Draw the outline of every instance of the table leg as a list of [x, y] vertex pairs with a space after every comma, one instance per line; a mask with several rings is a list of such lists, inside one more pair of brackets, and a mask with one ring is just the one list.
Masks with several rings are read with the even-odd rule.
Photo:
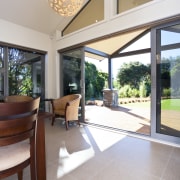
[[46, 162], [45, 145], [45, 134], [44, 119], [52, 117], [52, 114], [47, 112], [39, 112], [37, 124], [37, 128], [36, 143], [36, 157], [37, 173], [37, 180], [46, 180]]

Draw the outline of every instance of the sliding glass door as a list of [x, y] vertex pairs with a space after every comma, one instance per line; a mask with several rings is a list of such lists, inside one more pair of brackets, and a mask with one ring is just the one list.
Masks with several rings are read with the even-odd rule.
[[154, 125], [154, 135], [160, 138], [174, 142], [180, 142], [180, 22], [176, 22], [174, 23], [159, 27], [153, 30], [153, 35], [155, 36], [154, 41], [156, 47], [155, 52], [153, 58], [156, 59], [156, 63], [154, 60], [154, 65], [156, 64], [155, 68], [156, 78], [156, 93], [155, 91], [156, 97], [156, 101], [153, 102], [156, 103], [156, 122]]
[[60, 67], [61, 71], [61, 79], [60, 83], [61, 85], [60, 96], [62, 96], [72, 94], [81, 94], [82, 96], [82, 100], [81, 98], [79, 117], [80, 115], [80, 120], [84, 119], [84, 82], [83, 84], [84, 80], [84, 52], [83, 48], [78, 49], [72, 50], [65, 52], [61, 53], [61, 63]]

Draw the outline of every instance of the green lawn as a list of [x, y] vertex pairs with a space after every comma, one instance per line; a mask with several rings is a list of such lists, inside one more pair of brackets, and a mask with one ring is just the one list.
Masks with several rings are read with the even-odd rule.
[[180, 99], [163, 99], [165, 100], [161, 100], [161, 105], [163, 110], [176, 110], [180, 111]]
[[[161, 100], [161, 106], [162, 110], [176, 110], [180, 111], [180, 99], [163, 99], [165, 100]], [[131, 103], [125, 104], [121, 104], [118, 106], [127, 107], [137, 107], [142, 108], [140, 107], [145, 108], [150, 108], [150, 101], [146, 102], [141, 102]]]

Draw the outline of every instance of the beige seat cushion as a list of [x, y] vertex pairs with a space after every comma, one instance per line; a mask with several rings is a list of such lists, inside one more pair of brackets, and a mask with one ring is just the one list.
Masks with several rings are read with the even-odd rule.
[[0, 171], [11, 168], [12, 167], [21, 163], [26, 160], [30, 157], [30, 144], [26, 141], [23, 142], [7, 146], [0, 147]]

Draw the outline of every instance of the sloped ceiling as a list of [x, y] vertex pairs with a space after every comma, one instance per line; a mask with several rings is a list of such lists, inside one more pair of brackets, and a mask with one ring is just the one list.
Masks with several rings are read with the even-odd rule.
[[55, 13], [50, 7], [48, 3], [48, 0], [0, 0], [0, 18], [7, 21], [29, 28], [49, 35], [53, 34], [56, 30], [57, 29], [61, 31], [71, 20], [74, 17], [63, 17]]
[[[146, 30], [146, 28], [142, 29], [140, 29], [132, 32], [128, 32], [124, 34], [121, 34], [116, 36], [101, 40], [98, 41], [93, 43], [86, 44], [86, 47], [99, 51], [100, 51], [109, 55], [111, 55], [126, 44], [135, 38]], [[99, 60], [103, 60], [104, 58], [105, 57], [95, 55], [91, 53], [86, 53], [86, 56], [91, 58]]]
[[123, 46], [130, 41], [146, 30], [147, 29], [141, 29], [139, 30], [135, 30], [137, 31], [130, 32], [123, 34], [106, 39], [101, 40], [97, 42], [88, 44], [86, 46], [90, 48], [97, 49], [95, 50], [101, 51], [110, 55], [111, 55], [121, 47]]
[[[62, 31], [72, 19], [74, 17], [64, 17], [57, 14], [52, 10], [48, 3], [48, 0], [0, 0], [0, 18], [7, 21], [35, 30], [46, 34], [51, 35], [57, 30]], [[87, 47], [103, 52], [110, 55], [145, 30], [146, 29], [141, 29], [143, 30], [139, 30], [132, 32], [128, 33], [119, 35], [117, 36], [102, 40], [100, 40], [97, 42], [86, 44]], [[103, 57], [89, 53], [85, 54], [90, 57], [91, 56], [96, 59], [100, 59], [100, 60], [104, 59]], [[89, 0], [84, 0], [84, 6], [88, 1]]]

